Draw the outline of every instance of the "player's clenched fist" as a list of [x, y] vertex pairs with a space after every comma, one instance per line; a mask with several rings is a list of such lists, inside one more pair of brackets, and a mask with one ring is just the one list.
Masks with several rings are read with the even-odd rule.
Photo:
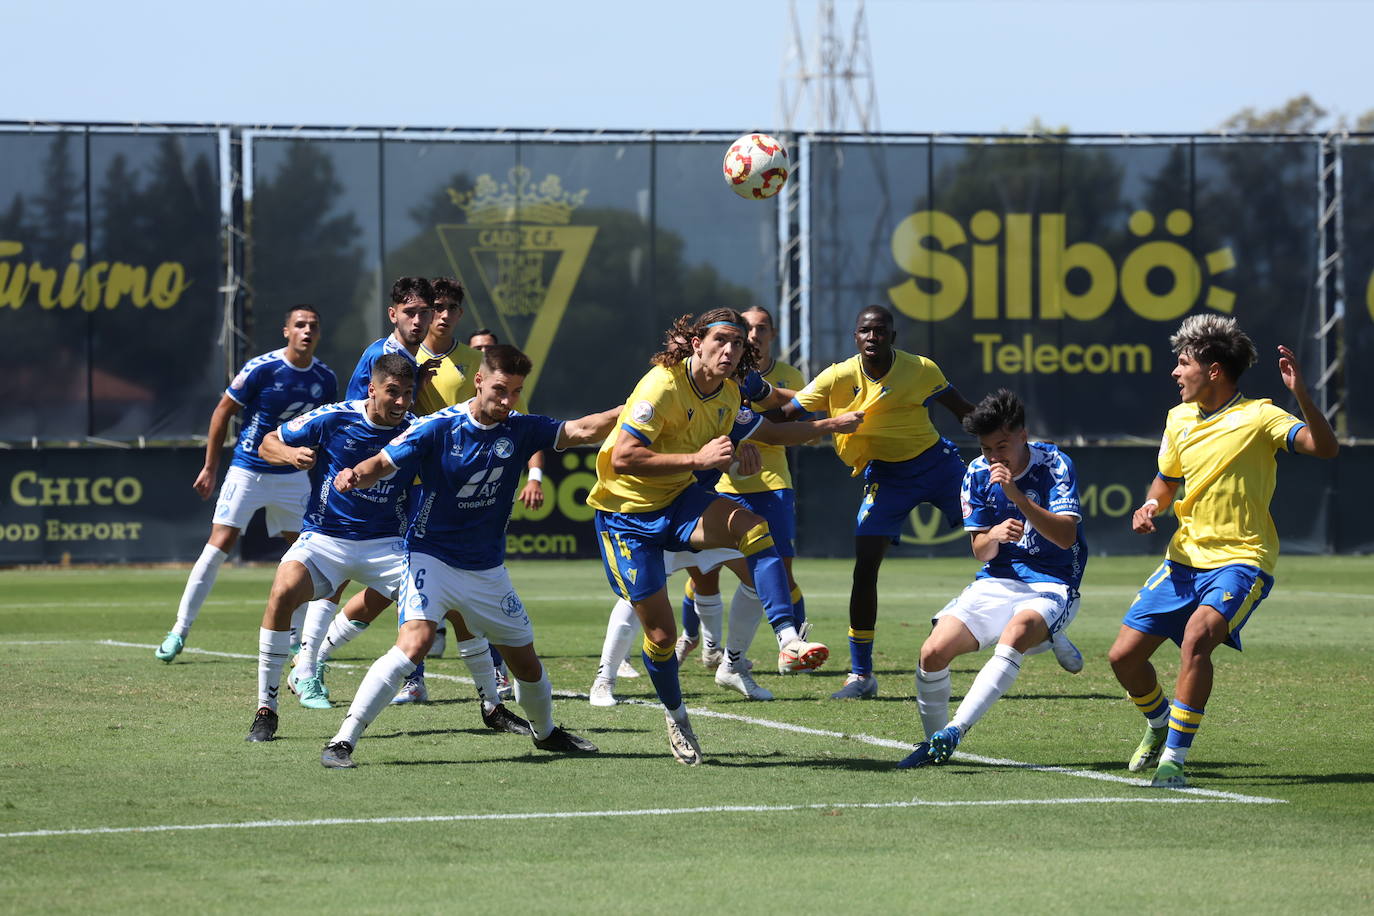
[[696, 454], [696, 467], [700, 470], [719, 470], [724, 471], [734, 458], [734, 447], [728, 436], [722, 435], [707, 442]]

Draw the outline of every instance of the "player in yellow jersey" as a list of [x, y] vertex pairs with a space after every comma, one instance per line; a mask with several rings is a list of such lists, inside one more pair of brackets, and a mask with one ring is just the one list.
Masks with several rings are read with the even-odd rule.
[[[1333, 430], [1309, 394], [1292, 350], [1278, 346], [1280, 377], [1297, 401], [1303, 415], [1301, 420], [1264, 399], [1247, 398], [1238, 389], [1238, 378], [1256, 359], [1256, 347], [1233, 318], [1203, 313], [1187, 317], [1170, 341], [1178, 361], [1171, 374], [1180, 388], [1181, 403], [1169, 411], [1159, 452], [1158, 471], [1144, 503], [1132, 514], [1133, 531], [1153, 533], [1157, 516], [1173, 506], [1179, 524], [1162, 564], [1145, 582], [1126, 614], [1108, 658], [1117, 678], [1150, 725], [1127, 767], [1134, 773], [1159, 760], [1151, 785], [1175, 788], [1187, 785], [1182, 765], [1203, 717], [1213, 683], [1212, 652], [1222, 644], [1241, 650], [1240, 631], [1271, 588], [1280, 544], [1268, 509], [1276, 483], [1275, 453], [1278, 449], [1332, 459], [1339, 450]], [[1162, 691], [1150, 658], [1166, 638], [1181, 646], [1180, 667], [1172, 705]], [[1175, 501], [1181, 483], [1186, 493]]]
[[896, 335], [892, 313], [882, 306], [871, 305], [858, 314], [854, 336], [859, 355], [821, 371], [783, 410], [789, 418], [807, 411], [826, 411], [832, 416], [851, 410], [865, 411], [864, 425], [851, 435], [836, 435], [833, 442], [838, 456], [853, 468], [853, 475], [863, 474], [865, 488], [856, 523], [855, 559], [849, 609], [850, 672], [843, 687], [831, 696], [837, 699], [871, 699], [878, 695], [872, 660], [879, 569], [889, 544], [898, 543], [904, 522], [917, 505], [928, 502], [940, 509], [951, 528], [963, 524], [959, 495], [965, 468], [953, 443], [939, 435], [930, 418], [929, 405], [939, 402], [960, 420], [975, 408], [954, 389], [933, 360], [894, 348]]
[[[794, 613], [802, 636], [807, 632], [804, 598], [792, 572], [795, 549], [795, 499], [785, 446], [767, 444], [755, 436], [752, 440], [760, 452], [762, 467], [759, 473], [746, 477], [728, 474], [721, 476], [717, 489], [766, 519], [787, 571]], [[676, 647], [680, 662], [704, 639], [701, 658], [706, 668], [718, 668], [724, 658], [724, 608], [719, 586], [720, 566], [708, 572], [690, 572], [682, 607], [683, 632]], [[758, 373], [775, 388], [795, 392], [805, 384], [804, 378], [798, 369], [773, 357], [772, 348], [777, 332], [770, 311], [756, 305], [742, 313], [748, 329], [748, 340], [758, 352]], [[752, 586], [740, 582], [731, 601], [731, 633], [736, 629], [736, 615], [741, 627], [756, 626], [762, 610]], [[699, 626], [699, 616], [707, 617], [704, 637]], [[792, 673], [792, 668], [784, 666], [779, 673]]]
[[640, 380], [597, 457], [597, 482], [588, 496], [609, 581], [615, 593], [631, 603], [644, 628], [643, 659], [665, 711], [670, 747], [677, 761], [693, 766], [703, 759], [682, 700], [675, 653], [676, 627], [666, 588], [663, 552], [733, 546], [745, 557], [783, 654], [797, 657], [808, 667], [820, 666], [829, 654], [825, 646], [801, 640], [796, 629], [785, 570], [765, 519], [697, 482], [694, 471], [725, 470], [736, 460], [746, 476], [758, 470], [759, 452], [747, 441], [736, 448], [728, 437], [743, 402], [737, 379], [753, 368], [754, 350], [747, 342], [742, 316], [730, 308], [710, 310], [699, 317], [683, 316], [670, 328], [649, 372]]

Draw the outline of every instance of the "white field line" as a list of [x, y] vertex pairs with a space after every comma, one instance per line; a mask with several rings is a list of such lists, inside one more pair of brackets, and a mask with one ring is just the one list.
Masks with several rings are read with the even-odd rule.
[[[854, 734], [814, 728], [790, 723], [713, 710], [702, 706], [694, 706], [690, 712], [700, 718], [716, 718], [793, 733], [852, 741], [895, 750], [910, 751], [911, 743], [862, 734]], [[1057, 774], [1138, 787], [1149, 787], [1147, 780], [1094, 771], [1030, 763], [1002, 758], [991, 758], [960, 751], [955, 756], [969, 762]], [[1248, 804], [1287, 804], [1286, 800], [1193, 787], [1171, 790], [1175, 794]], [[150, 650], [158, 646], [110, 640], [82, 641], [74, 640], [70, 644], [93, 644]], [[256, 655], [205, 650], [192, 647], [183, 652], [245, 660], [256, 660]], [[472, 685], [470, 678], [427, 671], [426, 677]], [[561, 698], [587, 700], [588, 694], [571, 691], [555, 690], [554, 695]], [[621, 701], [621, 705], [632, 705], [656, 708], [658, 703], [646, 700], [629, 699]], [[343, 670], [357, 669], [364, 666], [344, 663], [330, 665]], [[4, 642], [0, 645], [22, 645], [26, 643]]]
[[469, 821], [512, 821], [730, 813], [781, 813], [810, 810], [987, 807], [1021, 807], [1059, 805], [1123, 804], [1218, 804], [1227, 801], [1222, 799], [1184, 797], [1177, 794], [1135, 797], [1121, 797], [940, 801], [844, 802], [770, 806], [762, 805], [608, 810], [401, 816], [366, 818], [327, 818], [304, 820], [272, 820], [229, 823], [52, 829], [0, 833], [0, 839], [41, 838], [65, 836], [154, 833], [235, 829], [464, 822]]
[[[1313, 590], [1295, 590], [1278, 587], [1265, 601], [1272, 602], [1287, 599], [1325, 599], [1374, 601], [1374, 593], [1350, 593]], [[900, 601], [939, 601], [942, 607], [951, 594], [950, 588], [926, 591], [884, 592], [882, 597], [885, 602]], [[521, 598], [527, 606], [536, 606], [542, 603], [550, 603], [593, 600], [584, 595], [522, 593]], [[1137, 587], [1114, 586], [1090, 587], [1085, 590], [1085, 597], [1123, 598], [1134, 596], [1138, 591]], [[72, 607], [72, 602], [53, 602], [21, 603], [0, 601], [0, 610], [56, 609]], [[205, 606], [261, 607], [261, 600], [242, 600], [212, 599], [205, 602]], [[814, 599], [837, 600], [850, 598], [849, 592], [808, 592], [807, 596]], [[148, 607], [146, 602], [103, 601], [98, 604], [102, 608]]]

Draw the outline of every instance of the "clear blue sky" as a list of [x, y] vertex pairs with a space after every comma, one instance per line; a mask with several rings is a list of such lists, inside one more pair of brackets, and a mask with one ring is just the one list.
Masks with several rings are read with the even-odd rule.
[[[252, 0], [224, 4], [203, 2], [12, 0], [5, 4], [0, 119], [187, 121], [302, 124], [746, 130], [780, 123], [779, 84], [791, 33], [786, 0], [722, 3], [595, 0], [500, 2]], [[881, 126], [894, 131], [989, 131], [1023, 128], [1034, 118], [1082, 132], [1209, 130], [1242, 107], [1271, 108], [1302, 92], [1350, 119], [1374, 107], [1374, 85], [1367, 66], [1374, 4], [1360, 0], [1094, 0], [870, 0], [867, 10]], [[816, 0], [797, 0], [806, 32], [814, 34]], [[848, 23], [855, 4], [839, 0], [838, 20]]]

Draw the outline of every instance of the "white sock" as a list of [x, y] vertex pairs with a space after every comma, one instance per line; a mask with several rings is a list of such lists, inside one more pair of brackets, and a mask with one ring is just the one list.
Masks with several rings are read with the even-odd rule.
[[980, 670], [968, 692], [956, 711], [953, 722], [962, 732], [967, 733], [981, 718], [996, 700], [1002, 696], [1014, 683], [1019, 675], [1023, 654], [1010, 646], [998, 644], [992, 657]]
[[330, 599], [317, 599], [309, 603], [305, 621], [301, 631], [301, 649], [296, 660], [296, 668], [300, 679], [312, 677], [316, 674], [316, 660], [338, 606]]
[[725, 659], [723, 663], [728, 666], [727, 670], [734, 671], [742, 670], [742, 663], [747, 654], [764, 614], [763, 608], [754, 589], [741, 583], [737, 588], [732, 598], [729, 617]]
[[1185, 763], [1187, 754], [1191, 747], [1170, 747], [1166, 746], [1161, 753], [1159, 763], [1172, 762], [1181, 766]]
[[401, 684], [418, 667], [397, 647], [393, 646], [387, 653], [373, 663], [359, 686], [341, 728], [331, 742], [346, 742], [355, 747], [363, 731], [394, 698]]
[[476, 689], [484, 709], [488, 712], [501, 702], [498, 692], [494, 664], [491, 656], [489, 640], [479, 636], [471, 639], [459, 642], [457, 646], [460, 657], [467, 667], [474, 680]]
[[291, 631], [292, 645], [299, 645], [302, 641], [302, 633], [309, 608], [309, 602], [300, 605], [293, 611], [291, 621]]
[[665, 711], [678, 723], [684, 723], [688, 721], [687, 711], [684, 703], [679, 705], [676, 709], [669, 709]]
[[189, 576], [181, 598], [173, 631], [184, 639], [188, 634], [215, 582], [219, 568], [228, 557], [227, 553], [212, 545], [206, 543]]
[[633, 642], [636, 631], [634, 609], [630, 602], [624, 599], [619, 599], [611, 612], [608, 622], [596, 679], [615, 685], [619, 663], [627, 657]]
[[694, 597], [694, 604], [699, 620], [699, 634], [704, 649], [719, 650], [724, 634], [724, 609], [722, 596], [718, 593], [709, 595], [697, 592]]
[[783, 648], [792, 642], [799, 639], [799, 635], [794, 625], [788, 624], [775, 632], [779, 648]]
[[335, 616], [328, 629], [322, 645], [317, 654], [317, 664], [326, 662], [341, 647], [361, 634], [368, 626], [367, 622], [349, 620], [344, 613], [340, 612]]
[[528, 682], [513, 677], [516, 701], [520, 705], [529, 721], [535, 737], [542, 739], [548, 736], [554, 729], [552, 693], [551, 684], [546, 671], [541, 670], [540, 680], [533, 682]]
[[276, 631], [260, 628], [258, 663], [258, 709], [263, 706], [276, 711], [281, 674], [286, 661], [289, 657], [290, 635], [289, 631]]
[[948, 667], [939, 671], [928, 672], [918, 666], [916, 677], [917, 704], [924, 732], [927, 738], [948, 724], [948, 706], [951, 695], [951, 686], [950, 671]]

